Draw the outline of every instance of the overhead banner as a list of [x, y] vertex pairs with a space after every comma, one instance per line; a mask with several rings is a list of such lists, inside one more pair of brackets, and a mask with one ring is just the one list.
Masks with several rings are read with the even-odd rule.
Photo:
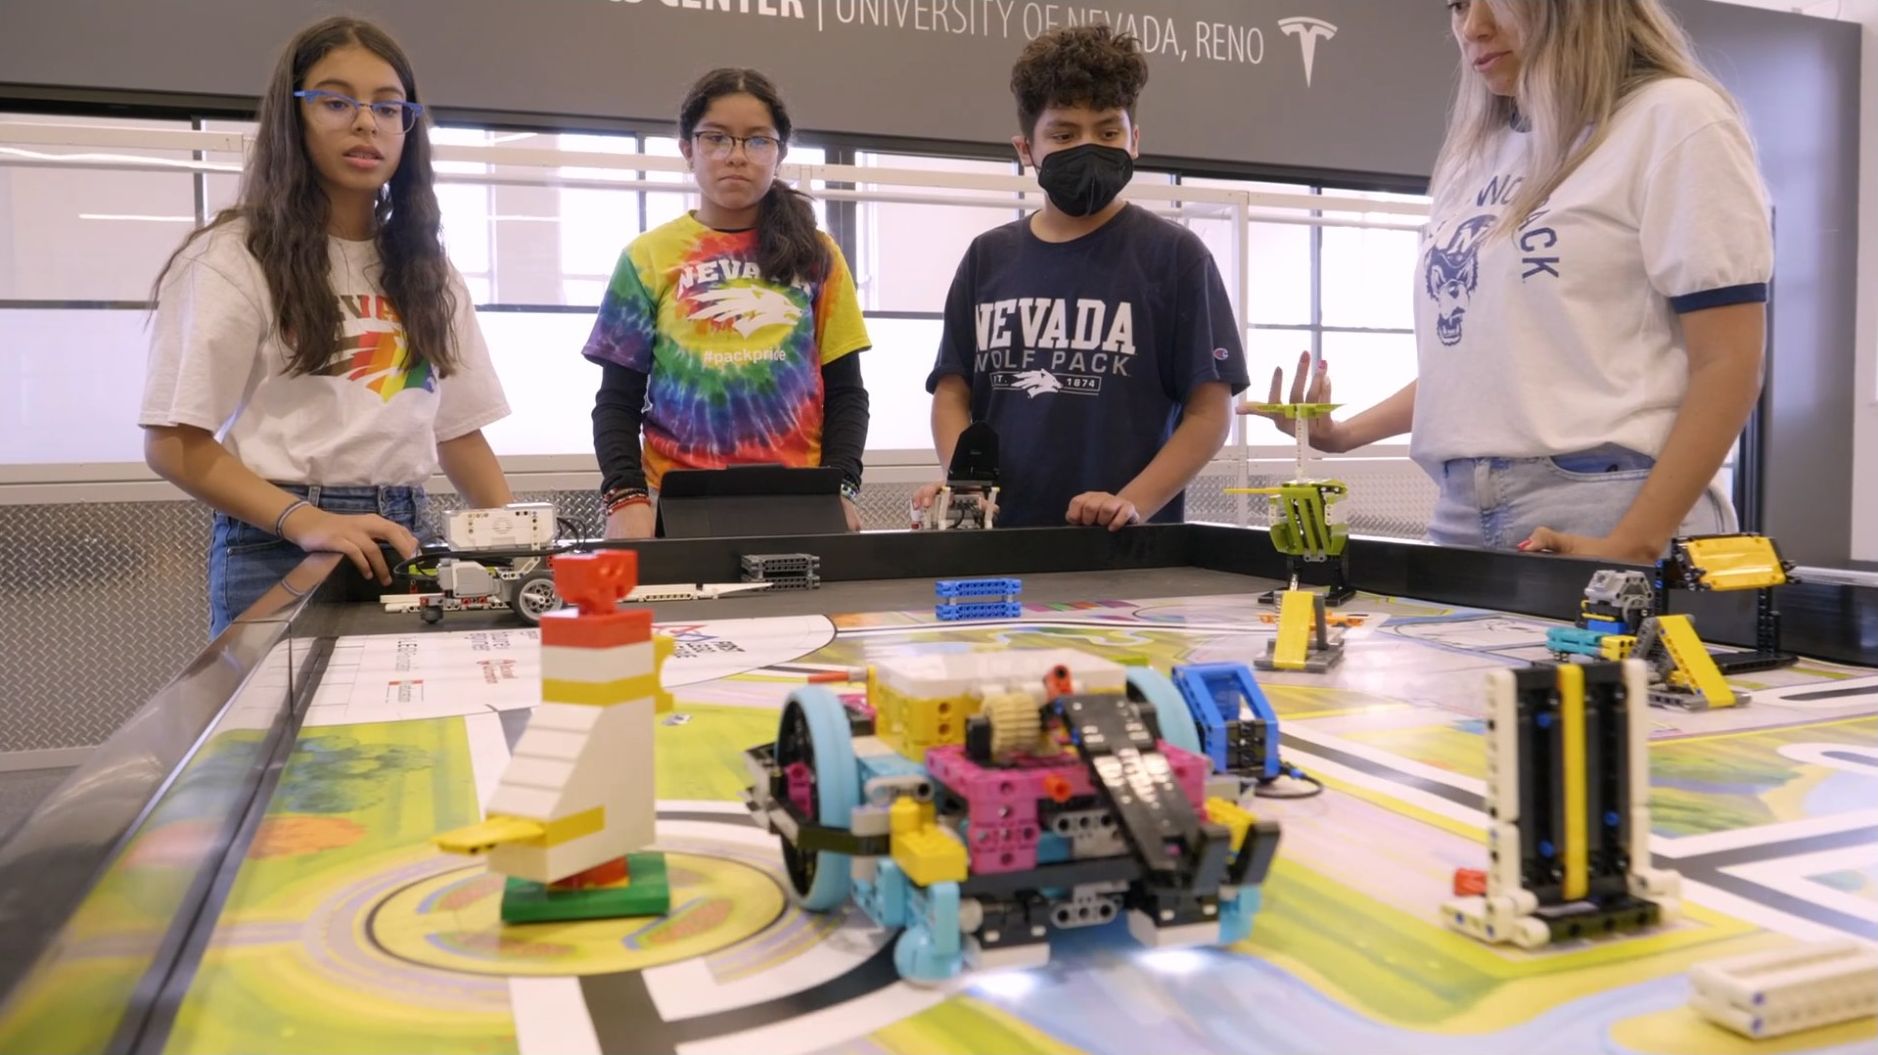
[[[1113, 3], [1061, 3], [1044, 0], [359, 0], [294, 4], [240, 0], [5, 0], [0, 5], [0, 84], [258, 97], [276, 53], [300, 26], [332, 12], [361, 14], [382, 22], [411, 53], [425, 98], [436, 106], [507, 114], [669, 120], [690, 81], [714, 65], [754, 66], [777, 81], [801, 129], [863, 136], [996, 144], [1018, 131], [1008, 84], [1011, 65], [1025, 44], [1050, 29], [1104, 21], [1138, 37], [1149, 59], [1150, 81], [1139, 110], [1144, 152], [1155, 158], [1223, 162], [1302, 172], [1426, 176], [1437, 150], [1458, 64], [1442, 0], [1117, 0]], [[1741, 31], [1745, 14], [1758, 33], [1811, 20], [1693, 0], [1675, 5], [1713, 58], [1749, 60], [1755, 39]]]

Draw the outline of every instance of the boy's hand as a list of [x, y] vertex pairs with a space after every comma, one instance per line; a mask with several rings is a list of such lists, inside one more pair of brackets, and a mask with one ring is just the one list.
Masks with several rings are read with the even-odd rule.
[[1134, 503], [1111, 493], [1092, 491], [1076, 495], [1069, 504], [1066, 516], [1067, 523], [1088, 526], [1105, 526], [1111, 531], [1116, 531], [1141, 521]]

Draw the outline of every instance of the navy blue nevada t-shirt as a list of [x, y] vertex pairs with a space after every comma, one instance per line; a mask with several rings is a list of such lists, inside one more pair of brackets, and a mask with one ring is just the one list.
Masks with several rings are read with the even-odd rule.
[[[970, 383], [972, 420], [988, 421], [998, 434], [1002, 461], [998, 524], [1013, 527], [1063, 525], [1071, 498], [1086, 491], [1118, 492], [1152, 460], [1173, 433], [1192, 387], [1207, 381], [1227, 382], [1235, 394], [1247, 386], [1240, 329], [1218, 269], [1199, 237], [1130, 203], [1099, 229], [1066, 243], [1044, 242], [1031, 231], [1029, 217], [981, 234], [968, 249], [951, 286], [937, 361], [926, 385], [930, 393], [946, 375], [958, 375]], [[1155, 522], [1178, 522], [1184, 518], [1184, 493], [1150, 518]]]

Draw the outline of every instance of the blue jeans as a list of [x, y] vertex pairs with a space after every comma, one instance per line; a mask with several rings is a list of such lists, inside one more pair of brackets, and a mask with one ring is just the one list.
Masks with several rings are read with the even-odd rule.
[[[1579, 452], [1539, 458], [1463, 458], [1446, 461], [1435, 475], [1439, 490], [1428, 538], [1438, 544], [1511, 550], [1539, 527], [1594, 537], [1607, 536], [1628, 509], [1656, 462], [1651, 457], [1614, 444]], [[1711, 487], [1698, 501], [1679, 527], [1681, 536], [1736, 531], [1733, 511]]]
[[[214, 514], [209, 566], [210, 635], [212, 639], [306, 557], [306, 551], [265, 529], [219, 513]], [[361, 486], [335, 487], [284, 484], [276, 485], [325, 511], [342, 514], [376, 514], [416, 532], [426, 499], [421, 488]]]

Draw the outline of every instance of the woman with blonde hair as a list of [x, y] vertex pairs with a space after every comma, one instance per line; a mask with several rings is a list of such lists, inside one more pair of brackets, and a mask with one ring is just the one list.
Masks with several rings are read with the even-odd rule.
[[[1429, 535], [1436, 543], [1537, 550], [1640, 562], [1655, 560], [1674, 535], [1731, 530], [1733, 516], [1710, 486], [1759, 396], [1772, 246], [1767, 200], [1749, 137], [1735, 102], [1697, 60], [1686, 35], [1658, 0], [1451, 0], [1446, 5], [1461, 57], [1461, 83], [1432, 182], [1433, 205], [1416, 276], [1418, 379], [1347, 422], [1321, 421], [1311, 437], [1320, 450], [1344, 451], [1412, 430], [1410, 455], [1434, 477], [1440, 491]], [[1292, 399], [1329, 400], [1327, 368], [1306, 381], [1307, 355], [1291, 388]]]

